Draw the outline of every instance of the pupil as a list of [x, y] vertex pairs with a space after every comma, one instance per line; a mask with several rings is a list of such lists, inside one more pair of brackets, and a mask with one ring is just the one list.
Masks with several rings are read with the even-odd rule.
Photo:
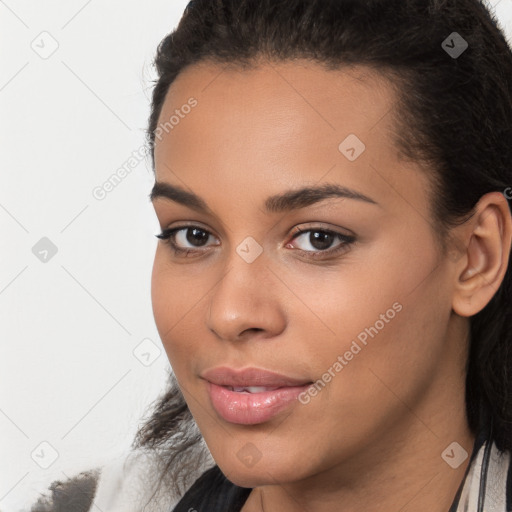
[[[187, 230], [187, 241], [192, 244], [194, 244], [198, 241], [207, 241], [209, 235], [205, 232], [203, 230], [197, 229], [193, 228], [195, 229], [191, 229]], [[189, 235], [191, 231], [194, 235], [190, 236]], [[198, 236], [198, 234], [202, 234], [204, 236]]]
[[312, 246], [319, 250], [328, 249], [332, 243], [333, 235], [329, 233], [315, 232], [310, 233], [310, 242]]

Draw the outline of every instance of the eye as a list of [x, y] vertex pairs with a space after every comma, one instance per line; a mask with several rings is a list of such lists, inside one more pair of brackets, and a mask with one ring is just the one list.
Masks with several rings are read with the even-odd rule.
[[[303, 248], [298, 247], [299, 252], [310, 258], [320, 258], [336, 254], [347, 251], [356, 240], [355, 236], [344, 234], [329, 230], [318, 228], [306, 229], [296, 228], [294, 232], [295, 236], [293, 238], [294, 241], [301, 241]], [[332, 244], [337, 241], [340, 242], [332, 248]], [[290, 242], [285, 247], [290, 247]]]
[[[349, 250], [351, 245], [355, 242], [356, 237], [320, 228], [305, 229], [297, 228], [294, 231], [293, 241], [299, 241], [306, 247], [297, 249], [300, 253], [309, 258], [315, 259], [332, 256]], [[197, 254], [206, 252], [200, 248], [208, 247], [207, 242], [213, 236], [209, 231], [197, 226], [181, 226], [164, 230], [161, 234], [155, 236], [170, 246], [176, 256], [187, 256], [190, 254]], [[292, 248], [295, 244], [288, 243], [285, 247]], [[337, 240], [339, 243], [333, 247], [332, 246]]]
[[[164, 230], [161, 234], [155, 236], [169, 245], [176, 255], [186, 256], [189, 254], [197, 252], [205, 252], [200, 250], [196, 251], [193, 249], [201, 249], [211, 236], [213, 236], [210, 232], [197, 226], [182, 226]], [[186, 244], [191, 244], [193, 247], [187, 247]]]

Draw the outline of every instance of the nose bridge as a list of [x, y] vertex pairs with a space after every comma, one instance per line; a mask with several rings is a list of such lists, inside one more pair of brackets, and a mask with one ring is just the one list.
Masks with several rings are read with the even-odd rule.
[[254, 242], [244, 240], [243, 242], [231, 249], [230, 253], [226, 258], [225, 273], [216, 287], [212, 296], [212, 308], [221, 306], [223, 311], [233, 310], [234, 316], [242, 314], [245, 308], [253, 308], [256, 301], [259, 305], [262, 301], [260, 297], [271, 299], [265, 291], [265, 283], [268, 279], [263, 275], [270, 271], [266, 268], [267, 263], [261, 250], [259, 255], [256, 255]]
[[226, 259], [225, 272], [210, 296], [209, 313], [207, 321], [209, 329], [213, 331], [220, 337], [226, 339], [236, 339], [244, 331], [252, 328], [270, 331], [281, 328], [284, 322], [284, 317], [278, 303], [276, 296], [272, 291], [270, 282], [272, 273], [267, 267], [268, 263], [263, 247], [252, 237], [248, 237], [232, 249]]

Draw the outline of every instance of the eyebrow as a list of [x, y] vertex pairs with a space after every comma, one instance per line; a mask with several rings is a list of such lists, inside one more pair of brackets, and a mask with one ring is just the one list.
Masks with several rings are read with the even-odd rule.
[[[290, 190], [268, 197], [265, 201], [265, 209], [267, 213], [280, 213], [304, 208], [333, 197], [362, 201], [370, 204], [379, 205], [376, 201], [365, 195], [349, 188], [337, 184], [327, 183], [322, 185], [313, 187], [306, 187], [294, 190]], [[151, 202], [158, 198], [165, 198], [183, 205], [202, 213], [213, 213], [204, 200], [195, 194], [173, 185], [163, 182], [156, 182], [149, 196]]]

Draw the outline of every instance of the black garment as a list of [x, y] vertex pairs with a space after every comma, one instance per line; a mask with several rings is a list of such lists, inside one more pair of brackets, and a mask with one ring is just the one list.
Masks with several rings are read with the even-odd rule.
[[239, 512], [246, 501], [252, 489], [248, 488], [239, 487], [232, 483], [226, 478], [217, 465], [215, 465], [200, 476], [188, 490], [173, 510], [172, 512], [190, 512], [194, 511], [201, 512]]
[[476, 436], [473, 449], [464, 476], [456, 494], [453, 503], [447, 512], [456, 512], [459, 504], [461, 494], [469, 472], [480, 449], [486, 440], [488, 440], [490, 433], [490, 417], [482, 408], [482, 424]]
[[[200, 476], [189, 489], [177, 505], [173, 508], [172, 512], [239, 512], [247, 500], [252, 489], [237, 486], [228, 480], [216, 464]], [[459, 504], [460, 496], [470, 469], [480, 449], [489, 435], [489, 423], [485, 417], [483, 424], [476, 437], [474, 445], [466, 471], [452, 504], [447, 512], [456, 512]], [[508, 471], [507, 500], [507, 510], [512, 510], [512, 497], [510, 488], [512, 480], [512, 466]]]

